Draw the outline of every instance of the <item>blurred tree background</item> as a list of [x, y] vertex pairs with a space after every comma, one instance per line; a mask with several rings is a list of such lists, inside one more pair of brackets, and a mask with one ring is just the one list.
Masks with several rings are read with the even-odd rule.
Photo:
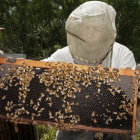
[[[61, 0], [0, 0], [0, 27], [4, 27], [6, 29], [2, 30], [1, 47], [2, 50], [7, 53], [23, 53], [27, 54], [28, 59], [36, 59], [38, 60], [49, 57], [54, 51], [67, 45], [66, 39], [65, 26], [65, 22], [70, 13], [78, 6], [88, 0], [65, 0], [67, 1]], [[117, 13], [116, 23], [117, 29], [117, 37], [116, 41], [123, 44], [129, 48], [134, 53], [137, 63], [140, 63], [140, 4], [140, 0], [101, 0], [108, 3], [112, 5], [116, 9]]]

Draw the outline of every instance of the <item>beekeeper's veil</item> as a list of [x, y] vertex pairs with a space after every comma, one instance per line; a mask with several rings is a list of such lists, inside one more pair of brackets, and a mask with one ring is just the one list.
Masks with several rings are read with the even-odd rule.
[[101, 63], [103, 59], [107, 56], [108, 52], [112, 49], [112, 46], [116, 37], [116, 33], [115, 20], [116, 13], [112, 6], [109, 5], [103, 2], [97, 1], [90, 1], [81, 5], [71, 13], [66, 22], [67, 41], [70, 51], [73, 57], [75, 62], [83, 64], [92, 64]]

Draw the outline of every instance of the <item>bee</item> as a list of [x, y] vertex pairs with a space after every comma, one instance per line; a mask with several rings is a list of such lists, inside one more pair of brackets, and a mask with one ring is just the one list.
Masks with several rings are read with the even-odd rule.
[[80, 104], [78, 102], [74, 104], [77, 106]]
[[8, 118], [10, 116], [8, 112], [7, 115]]
[[71, 124], [72, 123], [76, 122], [74, 120], [70, 120]]
[[0, 70], [3, 71], [3, 69], [4, 68], [0, 67]]
[[73, 98], [76, 99], [76, 95], [73, 95]]
[[87, 100], [90, 96], [91, 95], [86, 95], [85, 97]]
[[37, 124], [37, 122], [35, 121], [33, 121], [33, 125]]
[[18, 104], [18, 106], [22, 106], [22, 104]]
[[30, 90], [31, 89], [27, 89], [28, 93]]
[[10, 109], [7, 107], [5, 107], [5, 110], [8, 111]]
[[16, 118], [18, 118], [18, 116], [16, 115], [13, 116]]
[[63, 91], [62, 92], [61, 90], [61, 94], [64, 95], [67, 93]]
[[38, 101], [37, 104], [38, 108], [40, 105], [40, 103]]
[[30, 100], [30, 104], [33, 104], [33, 100]]
[[56, 123], [57, 121], [58, 123], [58, 119], [57, 118], [54, 119]]
[[114, 96], [115, 96], [115, 91], [111, 91], [110, 93]]
[[113, 112], [114, 115], [119, 114], [117, 112]]
[[123, 116], [126, 121], [127, 119], [127, 117], [125, 116]]
[[29, 114], [29, 111], [26, 111], [26, 114]]
[[95, 85], [99, 88], [101, 87], [100, 84]]
[[120, 120], [121, 118], [119, 116], [118, 114], [116, 120]]
[[123, 96], [124, 99], [126, 96], [125, 94], [121, 96]]
[[68, 117], [69, 116], [64, 116], [64, 119], [67, 119]]
[[86, 85], [86, 82], [84, 82], [82, 83], [80, 84], [84, 86]]
[[31, 119], [34, 120], [34, 116], [31, 116]]
[[44, 111], [40, 110], [39, 109], [38, 113], [42, 113]]
[[25, 99], [23, 99], [23, 103], [25, 103]]
[[41, 114], [37, 114], [36, 117], [42, 116], [41, 115]]
[[58, 113], [59, 112], [55, 112], [55, 117], [57, 117]]
[[127, 102], [125, 101], [121, 101], [121, 103], [125, 104]]
[[39, 110], [43, 111], [46, 109], [44, 108], [42, 108]]
[[12, 100], [10, 103], [10, 107], [13, 103], [13, 102]]
[[49, 93], [51, 95], [55, 95], [55, 92], [52, 90], [50, 90]]
[[23, 111], [25, 111], [25, 108], [23, 107], [20, 109]]
[[49, 97], [47, 97], [46, 100], [47, 102], [49, 100], [51, 103], [52, 99]]
[[95, 115], [95, 111], [92, 112], [92, 117], [96, 116]]
[[46, 100], [47, 102], [49, 99], [49, 97], [47, 97]]
[[12, 84], [9, 83], [9, 86], [12, 87]]
[[59, 95], [57, 94], [54, 95], [58, 98], [59, 98]]
[[49, 116], [52, 116], [52, 112], [50, 110], [49, 112]]
[[132, 104], [130, 103], [128, 103], [127, 106], [131, 108], [133, 108]]
[[62, 99], [63, 102], [66, 103], [65, 99]]
[[44, 93], [41, 93], [41, 97], [44, 97], [45, 96]]
[[34, 105], [33, 108], [34, 109], [38, 106], [36, 105]]
[[19, 92], [19, 95], [22, 96], [22, 94], [23, 93]]
[[37, 100], [41, 101], [42, 99], [42, 97], [41, 97]]
[[100, 93], [100, 89], [98, 89], [97, 93], [99, 94]]
[[122, 118], [123, 114], [123, 113], [119, 113], [119, 114]]
[[28, 96], [24, 94], [23, 97], [24, 99]]
[[35, 116], [35, 114], [33, 113], [30, 114], [33, 116]]
[[78, 117], [78, 122], [80, 122], [80, 117]]
[[9, 100], [7, 103], [7, 106], [11, 105], [10, 104]]
[[22, 114], [21, 110], [18, 110], [18, 115], [21, 115]]
[[5, 94], [2, 98], [2, 100], [5, 100], [6, 96]]
[[18, 96], [19, 100], [21, 100], [21, 96], [20, 95]]
[[97, 123], [97, 120], [95, 119], [93, 119], [94, 123]]
[[38, 107], [36, 107], [33, 109], [37, 111], [38, 109]]
[[5, 88], [6, 92], [8, 90], [8, 86], [6, 86]]
[[122, 109], [124, 107], [121, 105], [120, 104], [119, 109]]
[[70, 104], [70, 105], [74, 105], [74, 102], [73, 102], [71, 103]]
[[111, 111], [110, 112], [107, 108], [106, 110], [109, 114]]
[[54, 119], [54, 116], [50, 116], [50, 119]]
[[111, 123], [113, 120], [110, 116], [108, 119]]
[[78, 92], [81, 92], [81, 88], [78, 88]]

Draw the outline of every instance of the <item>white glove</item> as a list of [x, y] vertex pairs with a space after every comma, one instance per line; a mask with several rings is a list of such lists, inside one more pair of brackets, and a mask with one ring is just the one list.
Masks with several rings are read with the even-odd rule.
[[7, 57], [5, 53], [1, 50], [0, 51], [0, 57]]
[[3, 55], [3, 51], [0, 50], [0, 55]]

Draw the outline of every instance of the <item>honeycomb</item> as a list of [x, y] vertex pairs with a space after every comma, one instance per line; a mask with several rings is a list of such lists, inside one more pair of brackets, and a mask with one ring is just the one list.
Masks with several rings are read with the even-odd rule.
[[109, 132], [113, 132], [115, 130], [124, 130], [129, 133], [132, 132], [133, 127], [135, 110], [134, 111], [135, 99], [134, 101], [136, 85], [134, 82], [137, 78], [135, 76], [119, 75], [119, 69], [114, 69], [111, 71], [110, 69], [99, 66], [93, 67], [88, 67], [88, 69], [79, 70], [78, 66], [68, 63], [62, 63], [58, 62], [53, 65], [49, 62], [45, 63], [50, 67], [38, 67], [28, 66], [24, 61], [21, 65], [7, 64], [0, 64], [0, 117], [17, 123], [28, 123], [27, 119], [34, 124], [39, 123], [44, 124], [50, 121], [57, 129], [75, 130], [74, 126], [80, 126], [79, 129], [88, 129], [94, 130], [94, 128], [98, 128], [102, 131], [109, 129]]

